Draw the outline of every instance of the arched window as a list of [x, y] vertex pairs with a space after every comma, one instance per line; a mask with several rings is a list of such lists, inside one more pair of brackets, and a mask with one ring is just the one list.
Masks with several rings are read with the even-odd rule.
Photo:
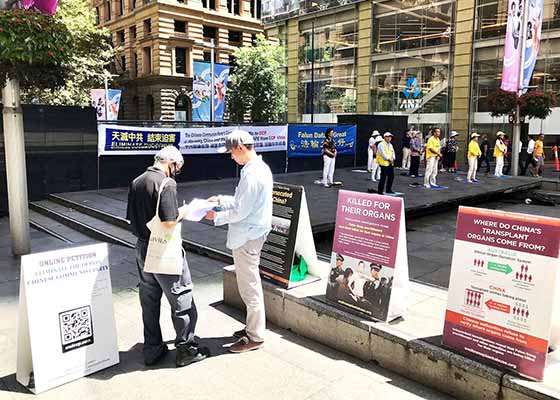
[[175, 104], [175, 120], [180, 121], [189, 121], [191, 118], [191, 102], [189, 98], [186, 94], [180, 94], [176, 97]]

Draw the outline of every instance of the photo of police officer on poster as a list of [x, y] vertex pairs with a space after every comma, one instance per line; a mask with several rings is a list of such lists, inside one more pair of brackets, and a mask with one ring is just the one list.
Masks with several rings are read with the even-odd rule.
[[329, 273], [326, 296], [328, 300], [364, 314], [375, 319], [386, 320], [393, 281], [393, 269], [374, 262], [354, 258], [338, 253], [333, 253], [331, 258], [334, 262]]

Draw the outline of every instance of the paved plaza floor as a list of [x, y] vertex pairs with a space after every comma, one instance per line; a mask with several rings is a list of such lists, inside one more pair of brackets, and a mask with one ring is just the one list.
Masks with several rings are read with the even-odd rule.
[[[261, 399], [363, 399], [367, 398], [408, 399], [448, 399], [449, 397], [383, 369], [372, 363], [366, 363], [284, 330], [270, 326], [264, 349], [240, 355], [229, 354], [225, 347], [233, 342], [232, 332], [242, 327], [242, 314], [222, 304], [222, 263], [190, 253], [189, 260], [195, 283], [194, 291], [199, 313], [197, 330], [201, 343], [210, 347], [215, 356], [200, 363], [179, 369], [174, 368], [174, 351], [159, 365], [149, 368], [143, 365], [141, 352], [142, 332], [141, 314], [136, 285], [137, 279], [133, 249], [110, 244], [110, 256], [114, 303], [121, 364], [41, 394], [36, 398], [45, 399], [206, 399], [210, 400]], [[16, 382], [16, 330], [19, 278], [19, 261], [10, 256], [8, 219], [0, 219], [0, 399], [18, 399], [35, 397]], [[32, 230], [32, 251], [37, 252], [57, 249], [68, 245], [44, 233]], [[165, 339], [172, 341], [174, 334], [165, 300], [161, 319]]]

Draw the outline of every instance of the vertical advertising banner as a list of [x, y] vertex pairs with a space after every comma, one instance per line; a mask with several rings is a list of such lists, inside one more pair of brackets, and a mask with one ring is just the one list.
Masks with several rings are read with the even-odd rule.
[[504, 53], [501, 89], [505, 91], [513, 92], [517, 92], [519, 87], [519, 66], [521, 55], [522, 37], [523, 5], [523, 0], [508, 0], [508, 12]]
[[356, 314], [383, 321], [391, 320], [401, 315], [406, 307], [406, 293], [408, 282], [408, 265], [406, 251], [406, 240], [404, 226], [404, 205], [402, 199], [379, 195], [340, 190], [339, 194], [331, 263], [331, 270], [328, 278], [326, 296], [327, 300], [343, 306]]
[[527, 92], [537, 59], [540, 46], [541, 32], [544, 11], [543, 4], [543, 0], [527, 0], [528, 10], [528, 17], [526, 31], [527, 38], [524, 52], [523, 79], [523, 93]]
[[355, 149], [357, 130], [356, 125], [332, 126], [293, 125], [288, 125], [288, 157], [320, 157], [322, 153], [322, 144], [325, 139], [325, 131], [329, 128], [334, 129], [334, 140], [336, 144], [338, 155], [351, 155], [355, 153]]
[[121, 95], [122, 94], [121, 90], [109, 89], [107, 93], [108, 103], [107, 111], [108, 115], [105, 115], [106, 108], [105, 107], [105, 89], [92, 89], [90, 93], [91, 95], [92, 106], [96, 109], [97, 120], [109, 120], [113, 121], [118, 119], [118, 115], [119, 111]]
[[261, 253], [260, 266], [261, 275], [266, 279], [274, 281], [285, 288], [290, 287], [290, 280], [294, 258], [301, 204], [303, 187], [279, 183], [275, 183], [273, 189], [273, 205], [272, 228], [264, 245]]
[[214, 106], [214, 121], [219, 122], [223, 122], [224, 112], [225, 112], [226, 102], [227, 86], [229, 78], [229, 65], [219, 64], [215, 64], [214, 67], [215, 83]]
[[[194, 72], [192, 106], [193, 110], [192, 115], [193, 121], [211, 121], [210, 103], [211, 93], [211, 63], [196, 61], [192, 63]], [[225, 109], [227, 86], [229, 78], [229, 65], [214, 63], [214, 121], [218, 122], [222, 122]]]
[[468, 207], [459, 207], [443, 339], [444, 344], [465, 353], [478, 356], [498, 365], [514, 371], [521, 375], [538, 380], [543, 378], [549, 344], [558, 284], [560, 229], [560, 219], [542, 217]]
[[22, 257], [19, 303], [19, 313], [17, 351], [17, 381], [36, 394], [119, 363], [119, 356], [112, 298], [112, 291], [108, 258], [108, 249], [106, 243], [28, 255]]

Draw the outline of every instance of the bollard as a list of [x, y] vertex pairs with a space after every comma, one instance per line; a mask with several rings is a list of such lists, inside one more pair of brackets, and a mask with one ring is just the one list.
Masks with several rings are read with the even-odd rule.
[[558, 146], [554, 146], [553, 149], [555, 160], [555, 171], [558, 172], [560, 171], [560, 165], [558, 155]]

